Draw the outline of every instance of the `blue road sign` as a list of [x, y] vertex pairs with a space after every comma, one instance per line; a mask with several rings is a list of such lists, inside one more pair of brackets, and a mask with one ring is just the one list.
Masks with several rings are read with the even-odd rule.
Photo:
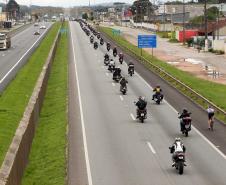
[[138, 48], [156, 48], [157, 46], [157, 42], [156, 35], [138, 35]]

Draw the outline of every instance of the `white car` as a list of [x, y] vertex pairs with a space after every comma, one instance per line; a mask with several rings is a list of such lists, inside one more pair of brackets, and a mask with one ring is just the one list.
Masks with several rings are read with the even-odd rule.
[[34, 25], [35, 27], [40, 25], [36, 22]]
[[44, 25], [39, 28], [41, 29], [46, 29], [46, 25], [45, 27]]

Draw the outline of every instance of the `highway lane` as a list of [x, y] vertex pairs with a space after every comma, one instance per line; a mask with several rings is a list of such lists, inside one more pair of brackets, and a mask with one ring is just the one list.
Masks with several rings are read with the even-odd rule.
[[[89, 179], [89, 184], [107, 185], [127, 185], [174, 184], [184, 184], [211, 185], [213, 184], [224, 185], [226, 181], [224, 174], [226, 167], [225, 159], [196, 132], [193, 130], [188, 138], [184, 138], [184, 142], [187, 147], [187, 165], [184, 176], [179, 176], [171, 166], [171, 156], [168, 148], [176, 137], [181, 137], [179, 130], [179, 122], [176, 111], [166, 102], [159, 106], [155, 105], [151, 100], [151, 88], [145, 84], [142, 78], [137, 74], [131, 78], [126, 75], [127, 68], [125, 64], [121, 66], [123, 72], [127, 77], [129, 81], [128, 90], [128, 95], [122, 97], [119, 92], [119, 84], [112, 84], [112, 76], [103, 65], [103, 56], [106, 48], [102, 48], [95, 51], [89, 43], [89, 40], [81, 30], [78, 24], [71, 22], [71, 29], [73, 41], [75, 61], [79, 83], [79, 90], [81, 97], [81, 109], [82, 117], [84, 149], [86, 154], [86, 162], [87, 172]], [[147, 96], [148, 104], [148, 118], [143, 125], [134, 120], [131, 115], [135, 116], [135, 109], [133, 102], [139, 95], [143, 95]], [[68, 150], [74, 150], [73, 147]], [[75, 171], [70, 173], [76, 173]]]
[[32, 25], [26, 29], [12, 37], [12, 46], [10, 49], [6, 50], [0, 50], [0, 91], [2, 91], [5, 87], [11, 80], [16, 74], [20, 67], [24, 65], [29, 57], [38, 46], [40, 42], [49, 29], [51, 27], [52, 23], [43, 23], [39, 25], [46, 25], [47, 29], [44, 30], [40, 30], [41, 35], [37, 36], [33, 34], [35, 31], [39, 30], [39, 27], [35, 27]]

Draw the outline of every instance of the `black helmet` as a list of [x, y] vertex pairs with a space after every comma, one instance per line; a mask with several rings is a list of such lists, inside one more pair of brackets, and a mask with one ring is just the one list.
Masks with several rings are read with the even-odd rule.
[[183, 113], [187, 113], [188, 112], [187, 108], [183, 108]]

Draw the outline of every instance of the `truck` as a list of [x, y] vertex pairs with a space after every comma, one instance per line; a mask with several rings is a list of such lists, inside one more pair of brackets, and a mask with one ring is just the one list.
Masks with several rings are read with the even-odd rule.
[[11, 46], [11, 39], [9, 35], [6, 34], [8, 33], [0, 33], [0, 50], [6, 50], [10, 48]]

